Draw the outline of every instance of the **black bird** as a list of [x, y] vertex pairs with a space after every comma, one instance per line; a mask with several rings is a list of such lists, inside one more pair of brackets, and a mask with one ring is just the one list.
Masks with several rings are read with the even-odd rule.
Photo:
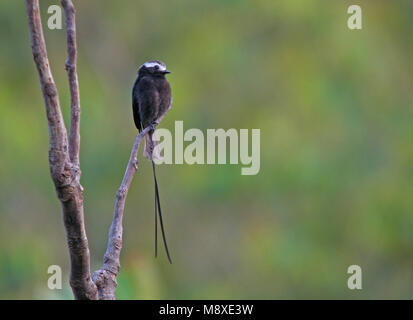
[[157, 60], [153, 60], [145, 63], [138, 68], [138, 76], [133, 88], [132, 97], [132, 102], [134, 122], [139, 132], [149, 126], [151, 129], [145, 137], [145, 141], [144, 156], [152, 161], [153, 172], [155, 188], [155, 256], [157, 256], [157, 216], [158, 212], [164, 245], [169, 262], [172, 263], [169, 252], [165, 235], [160, 204], [158, 187], [155, 170], [155, 165], [153, 159], [160, 157], [159, 152], [156, 147], [158, 143], [153, 137], [155, 128], [161, 121], [169, 110], [171, 109], [172, 103], [171, 89], [168, 81], [166, 80], [165, 75], [170, 73], [163, 62]]

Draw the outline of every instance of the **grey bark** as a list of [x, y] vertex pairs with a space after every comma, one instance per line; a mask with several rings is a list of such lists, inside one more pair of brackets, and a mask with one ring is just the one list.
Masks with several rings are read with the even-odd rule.
[[95, 272], [92, 279], [90, 271], [90, 257], [87, 237], [85, 229], [83, 202], [83, 189], [80, 183], [81, 174], [79, 157], [80, 139], [80, 102], [79, 87], [76, 66], [77, 55], [76, 38], [75, 9], [71, 0], [61, 0], [64, 9], [67, 40], [67, 59], [65, 65], [67, 71], [71, 100], [70, 126], [69, 137], [64, 123], [59, 101], [58, 92], [50, 69], [45, 40], [43, 33], [38, 0], [26, 0], [26, 7], [31, 45], [34, 61], [38, 71], [41, 90], [43, 95], [49, 130], [49, 163], [50, 171], [61, 206], [71, 263], [70, 282], [75, 299], [115, 299], [116, 279], [119, 272], [120, 264], [120, 253], [122, 245], [122, 219], [126, 197], [131, 182], [137, 170], [137, 155], [141, 139], [147, 133], [148, 129], [144, 130], [136, 137], [123, 181], [117, 193], [116, 198], [113, 221], [109, 231], [109, 238], [107, 250], [104, 256], [103, 266]]

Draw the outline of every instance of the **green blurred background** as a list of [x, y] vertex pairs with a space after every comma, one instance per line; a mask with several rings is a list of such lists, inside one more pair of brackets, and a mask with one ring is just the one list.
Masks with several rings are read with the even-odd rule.
[[[174, 120], [184, 120], [184, 129], [231, 128], [261, 129], [261, 170], [257, 176], [240, 176], [241, 165], [164, 165], [157, 168], [168, 239], [174, 260], [173, 266], [168, 264], [162, 247], [160, 257], [154, 260], [153, 237], [153, 186], [151, 164], [140, 155], [140, 169], [133, 182], [126, 202], [124, 239], [117, 295], [119, 299], [216, 299], [341, 298], [348, 299], [413, 298], [413, 188], [412, 63], [413, 1], [250, 0], [104, 1], [76, 1], [79, 55], [78, 64], [82, 106], [81, 149], [82, 183], [84, 187], [86, 227], [90, 244], [92, 271], [100, 267], [106, 246], [116, 191], [121, 181], [136, 133], [131, 114], [131, 91], [138, 66], [147, 60], [162, 59], [173, 73], [169, 76], [175, 103], [161, 126], [174, 132]], [[73, 299], [68, 285], [69, 261], [60, 209], [48, 169], [48, 130], [38, 78], [31, 54], [24, 1], [0, 1], [0, 263], [0, 299]], [[46, 29], [48, 5], [60, 2], [40, 0], [50, 62], [66, 120], [69, 112], [69, 95], [65, 70], [65, 31]], [[362, 4], [364, 29], [354, 32], [347, 28], [347, 7], [352, 4]], [[64, 289], [52, 291], [47, 288], [47, 267], [54, 264], [60, 265], [64, 273]], [[347, 267], [353, 264], [361, 265], [363, 272], [363, 289], [352, 291], [347, 288]]]

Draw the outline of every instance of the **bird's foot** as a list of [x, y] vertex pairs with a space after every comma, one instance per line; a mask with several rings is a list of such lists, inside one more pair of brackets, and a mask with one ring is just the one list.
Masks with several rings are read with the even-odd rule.
[[153, 122], [151, 123], [150, 123], [148, 127], [149, 127], [151, 131], [154, 131], [156, 127], [158, 124], [157, 122]]

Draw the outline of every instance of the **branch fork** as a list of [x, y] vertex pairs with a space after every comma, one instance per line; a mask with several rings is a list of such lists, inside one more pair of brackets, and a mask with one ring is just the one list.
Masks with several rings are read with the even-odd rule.
[[87, 235], [85, 229], [83, 199], [83, 188], [80, 183], [81, 174], [79, 157], [80, 141], [80, 100], [78, 79], [76, 67], [77, 55], [75, 13], [75, 8], [71, 0], [61, 0], [62, 7], [64, 8], [67, 40], [67, 59], [65, 63], [70, 91], [70, 122], [69, 135], [64, 123], [57, 90], [50, 67], [47, 52], [40, 15], [39, 0], [26, 0], [26, 7], [31, 45], [34, 61], [38, 71], [40, 83], [45, 105], [49, 131], [49, 165], [51, 175], [62, 209], [71, 265], [70, 283], [75, 299], [115, 299], [115, 292], [117, 285], [116, 279], [120, 268], [120, 253], [122, 246], [122, 221], [126, 197], [133, 178], [138, 168], [137, 155], [142, 138], [147, 134], [150, 128], [146, 128], [136, 136], [128, 164], [121, 185], [117, 191], [112, 224], [109, 230], [108, 246], [104, 257], [102, 267], [91, 276], [90, 267], [90, 258]]

